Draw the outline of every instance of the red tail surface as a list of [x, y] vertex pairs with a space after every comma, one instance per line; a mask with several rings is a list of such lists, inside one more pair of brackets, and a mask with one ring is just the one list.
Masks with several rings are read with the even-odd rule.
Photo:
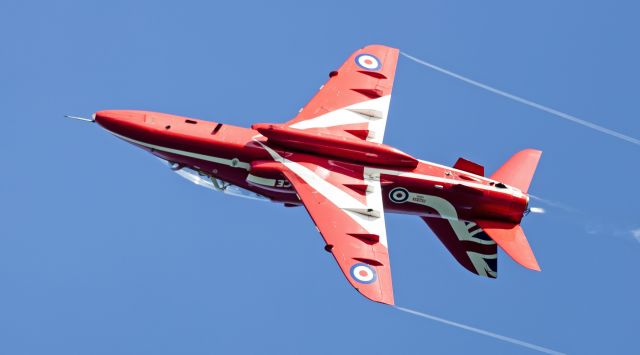
[[515, 154], [491, 176], [491, 179], [501, 182], [519, 189], [526, 194], [529, 187], [539, 161], [542, 153], [541, 151], [532, 149], [526, 149]]
[[510, 256], [517, 262], [523, 266], [532, 270], [539, 271], [541, 270], [523, 231], [519, 224], [515, 224], [493, 221], [476, 221], [479, 226]]

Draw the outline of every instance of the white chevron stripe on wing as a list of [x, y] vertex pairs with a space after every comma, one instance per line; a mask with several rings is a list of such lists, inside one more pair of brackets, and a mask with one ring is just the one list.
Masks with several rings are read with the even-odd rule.
[[[381, 188], [378, 173], [376, 178], [364, 181], [372, 187], [373, 193], [367, 193], [366, 205], [362, 203], [339, 188], [328, 182], [306, 167], [298, 163], [285, 158], [281, 156], [275, 151], [263, 143], [256, 140], [271, 155], [274, 160], [283, 164], [315, 190], [335, 205], [371, 234], [379, 235], [381, 244], [387, 247], [387, 241], [382, 202]], [[368, 172], [365, 168], [365, 177], [369, 178]]]
[[370, 132], [369, 136], [366, 140], [377, 143], [382, 143], [385, 131], [391, 95], [387, 95], [382, 97], [365, 101], [340, 109], [326, 113], [317, 117], [292, 124], [290, 127], [296, 129], [325, 128], [344, 125], [366, 123]]

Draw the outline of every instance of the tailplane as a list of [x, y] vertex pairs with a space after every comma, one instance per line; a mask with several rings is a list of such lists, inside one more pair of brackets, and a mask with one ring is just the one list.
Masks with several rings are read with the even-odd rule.
[[[486, 220], [465, 221], [445, 218], [443, 216], [431, 217], [421, 217], [460, 264], [470, 271], [478, 275], [493, 278], [497, 278], [497, 246], [503, 249], [514, 261], [531, 270], [540, 271], [540, 267], [520, 225], [515, 223]], [[521, 190], [526, 195], [542, 153], [540, 150], [526, 149], [515, 154], [489, 178]], [[483, 175], [484, 167], [461, 158], [456, 163], [455, 168], [473, 173], [477, 175]]]
[[421, 218], [425, 221], [433, 232], [457, 261], [465, 268], [471, 272], [480, 276], [491, 278], [497, 278], [498, 254], [497, 245], [477, 224], [473, 222], [423, 216]]
[[542, 153], [541, 151], [532, 149], [526, 149], [515, 154], [491, 176], [491, 179], [501, 182], [519, 189], [524, 193], [527, 193], [529, 187]]
[[527, 240], [525, 235], [520, 225], [509, 223], [493, 221], [476, 221], [479, 227], [509, 255], [512, 259], [528, 269], [537, 271], [541, 271], [540, 267]]
[[540, 271], [540, 267], [526, 238], [522, 229], [519, 224], [482, 220], [478, 220], [474, 222], [423, 216], [422, 218], [458, 262], [469, 271], [478, 275], [493, 278], [497, 278], [497, 246], [501, 247], [514, 261], [531, 270]]

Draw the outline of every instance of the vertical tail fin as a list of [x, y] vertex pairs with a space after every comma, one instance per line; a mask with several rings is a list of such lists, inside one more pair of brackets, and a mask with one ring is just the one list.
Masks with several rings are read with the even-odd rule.
[[[481, 228], [508, 254], [517, 262], [527, 268], [532, 270], [541, 271], [537, 261], [522, 229], [519, 224], [515, 224], [493, 221], [476, 221]], [[530, 186], [534, 174], [542, 153], [541, 151], [532, 149], [526, 149], [515, 154], [492, 175], [491, 179], [507, 184], [520, 190], [526, 194]]]
[[514, 261], [531, 270], [540, 271], [540, 267], [522, 229], [519, 224], [484, 220], [478, 220], [474, 222], [445, 219], [423, 216], [422, 218], [460, 264], [468, 270], [478, 275], [493, 278], [497, 278], [497, 246], [501, 247]]
[[524, 193], [527, 193], [529, 187], [538, 163], [542, 153], [541, 151], [532, 149], [526, 149], [515, 154], [491, 176], [491, 179], [501, 182], [519, 189]]
[[498, 258], [497, 244], [475, 223], [467, 221], [453, 220], [427, 216], [420, 217], [426, 222], [433, 232], [460, 264], [472, 273], [489, 278], [497, 278], [497, 268]]

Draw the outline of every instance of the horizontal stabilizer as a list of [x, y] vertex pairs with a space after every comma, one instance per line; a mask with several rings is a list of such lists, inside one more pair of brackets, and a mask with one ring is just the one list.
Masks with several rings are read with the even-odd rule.
[[488, 235], [511, 257], [517, 262], [523, 266], [532, 270], [539, 271], [541, 270], [530, 246], [522, 229], [519, 224], [515, 224], [493, 221], [475, 221], [484, 231]]
[[527, 193], [538, 163], [542, 153], [541, 151], [532, 149], [526, 149], [515, 154], [491, 176], [491, 179], [501, 182], [519, 189], [523, 192]]
[[442, 218], [422, 216], [421, 218], [426, 222], [433, 232], [458, 262], [465, 268], [471, 272], [480, 276], [491, 278], [497, 278], [497, 245], [476, 223]]

